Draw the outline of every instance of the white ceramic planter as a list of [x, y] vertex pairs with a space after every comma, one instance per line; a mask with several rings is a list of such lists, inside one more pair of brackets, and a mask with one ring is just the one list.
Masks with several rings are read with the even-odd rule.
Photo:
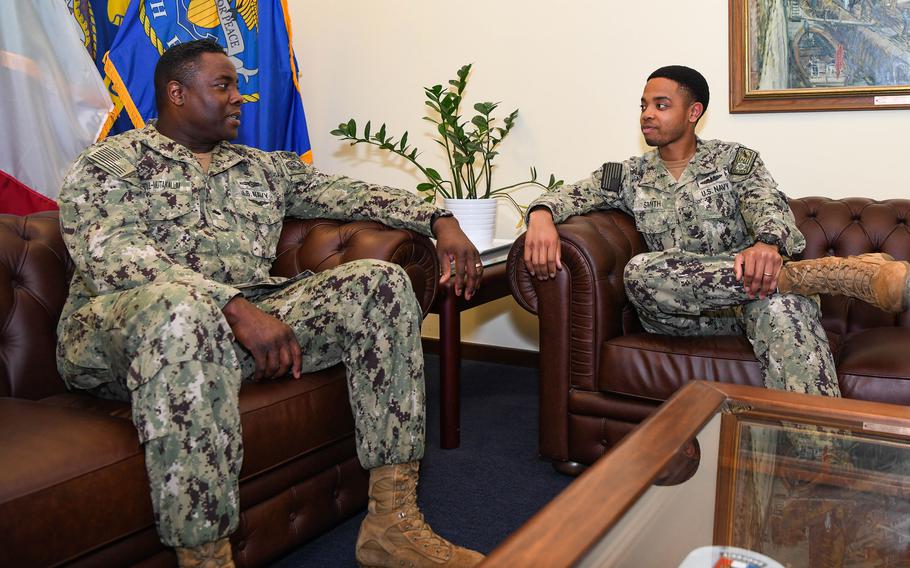
[[479, 250], [489, 248], [492, 244], [495, 231], [495, 224], [497, 203], [497, 199], [451, 199], [445, 198], [444, 207], [448, 210], [452, 211], [466, 235]]

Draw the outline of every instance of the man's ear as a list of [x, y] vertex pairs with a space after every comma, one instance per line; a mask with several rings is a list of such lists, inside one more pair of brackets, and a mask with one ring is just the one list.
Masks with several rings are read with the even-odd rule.
[[691, 123], [695, 123], [699, 120], [702, 115], [704, 111], [704, 105], [700, 102], [694, 102], [689, 106], [688, 115], [688, 121]]
[[166, 91], [168, 99], [174, 106], [182, 106], [185, 101], [185, 88], [183, 84], [176, 80], [172, 80], [167, 83]]

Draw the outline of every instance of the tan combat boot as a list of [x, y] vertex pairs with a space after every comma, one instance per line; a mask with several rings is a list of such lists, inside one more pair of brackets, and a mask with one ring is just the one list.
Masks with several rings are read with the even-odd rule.
[[896, 261], [889, 255], [882, 253], [871, 253], [849, 257], [826, 257], [808, 260], [788, 262], [783, 265], [778, 279], [778, 290], [782, 293], [843, 295], [859, 299], [888, 312], [899, 312], [907, 308], [910, 301], [910, 263], [903, 261]]
[[405, 567], [410, 568], [433, 567], [473, 567], [485, 558], [480, 553], [456, 546], [436, 534], [426, 522], [416, 503], [416, 491], [419, 465], [417, 461], [404, 464], [381, 466], [370, 471], [368, 512], [361, 526], [357, 541], [355, 554], [358, 564], [363, 568], [386, 567]]
[[178, 560], [178, 564], [180, 568], [235, 568], [229, 539], [225, 538], [217, 541], [190, 548], [183, 548], [179, 547], [175, 548]]

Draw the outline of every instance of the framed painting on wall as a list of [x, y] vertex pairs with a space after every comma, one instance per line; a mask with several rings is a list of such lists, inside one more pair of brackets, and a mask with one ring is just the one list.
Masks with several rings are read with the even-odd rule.
[[729, 0], [730, 35], [730, 111], [735, 113], [910, 108], [910, 0]]

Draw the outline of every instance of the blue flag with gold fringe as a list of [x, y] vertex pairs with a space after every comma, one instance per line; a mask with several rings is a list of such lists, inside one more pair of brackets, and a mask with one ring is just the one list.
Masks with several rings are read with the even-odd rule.
[[130, 0], [67, 0], [67, 6], [78, 25], [84, 46], [89, 53], [100, 73], [114, 105], [99, 135], [99, 139], [132, 129], [133, 125], [124, 109], [122, 101], [114, 90], [111, 79], [104, 70], [104, 59], [113, 43], [128, 7]]
[[153, 70], [161, 53], [174, 44], [201, 39], [213, 39], [223, 46], [238, 73], [239, 89], [244, 101], [243, 118], [236, 142], [269, 151], [276, 150], [294, 151], [311, 162], [311, 151], [297, 77], [297, 64], [293, 52], [285, 0], [131, 0], [103, 66], [135, 127], [142, 127], [147, 120], [156, 117]]

